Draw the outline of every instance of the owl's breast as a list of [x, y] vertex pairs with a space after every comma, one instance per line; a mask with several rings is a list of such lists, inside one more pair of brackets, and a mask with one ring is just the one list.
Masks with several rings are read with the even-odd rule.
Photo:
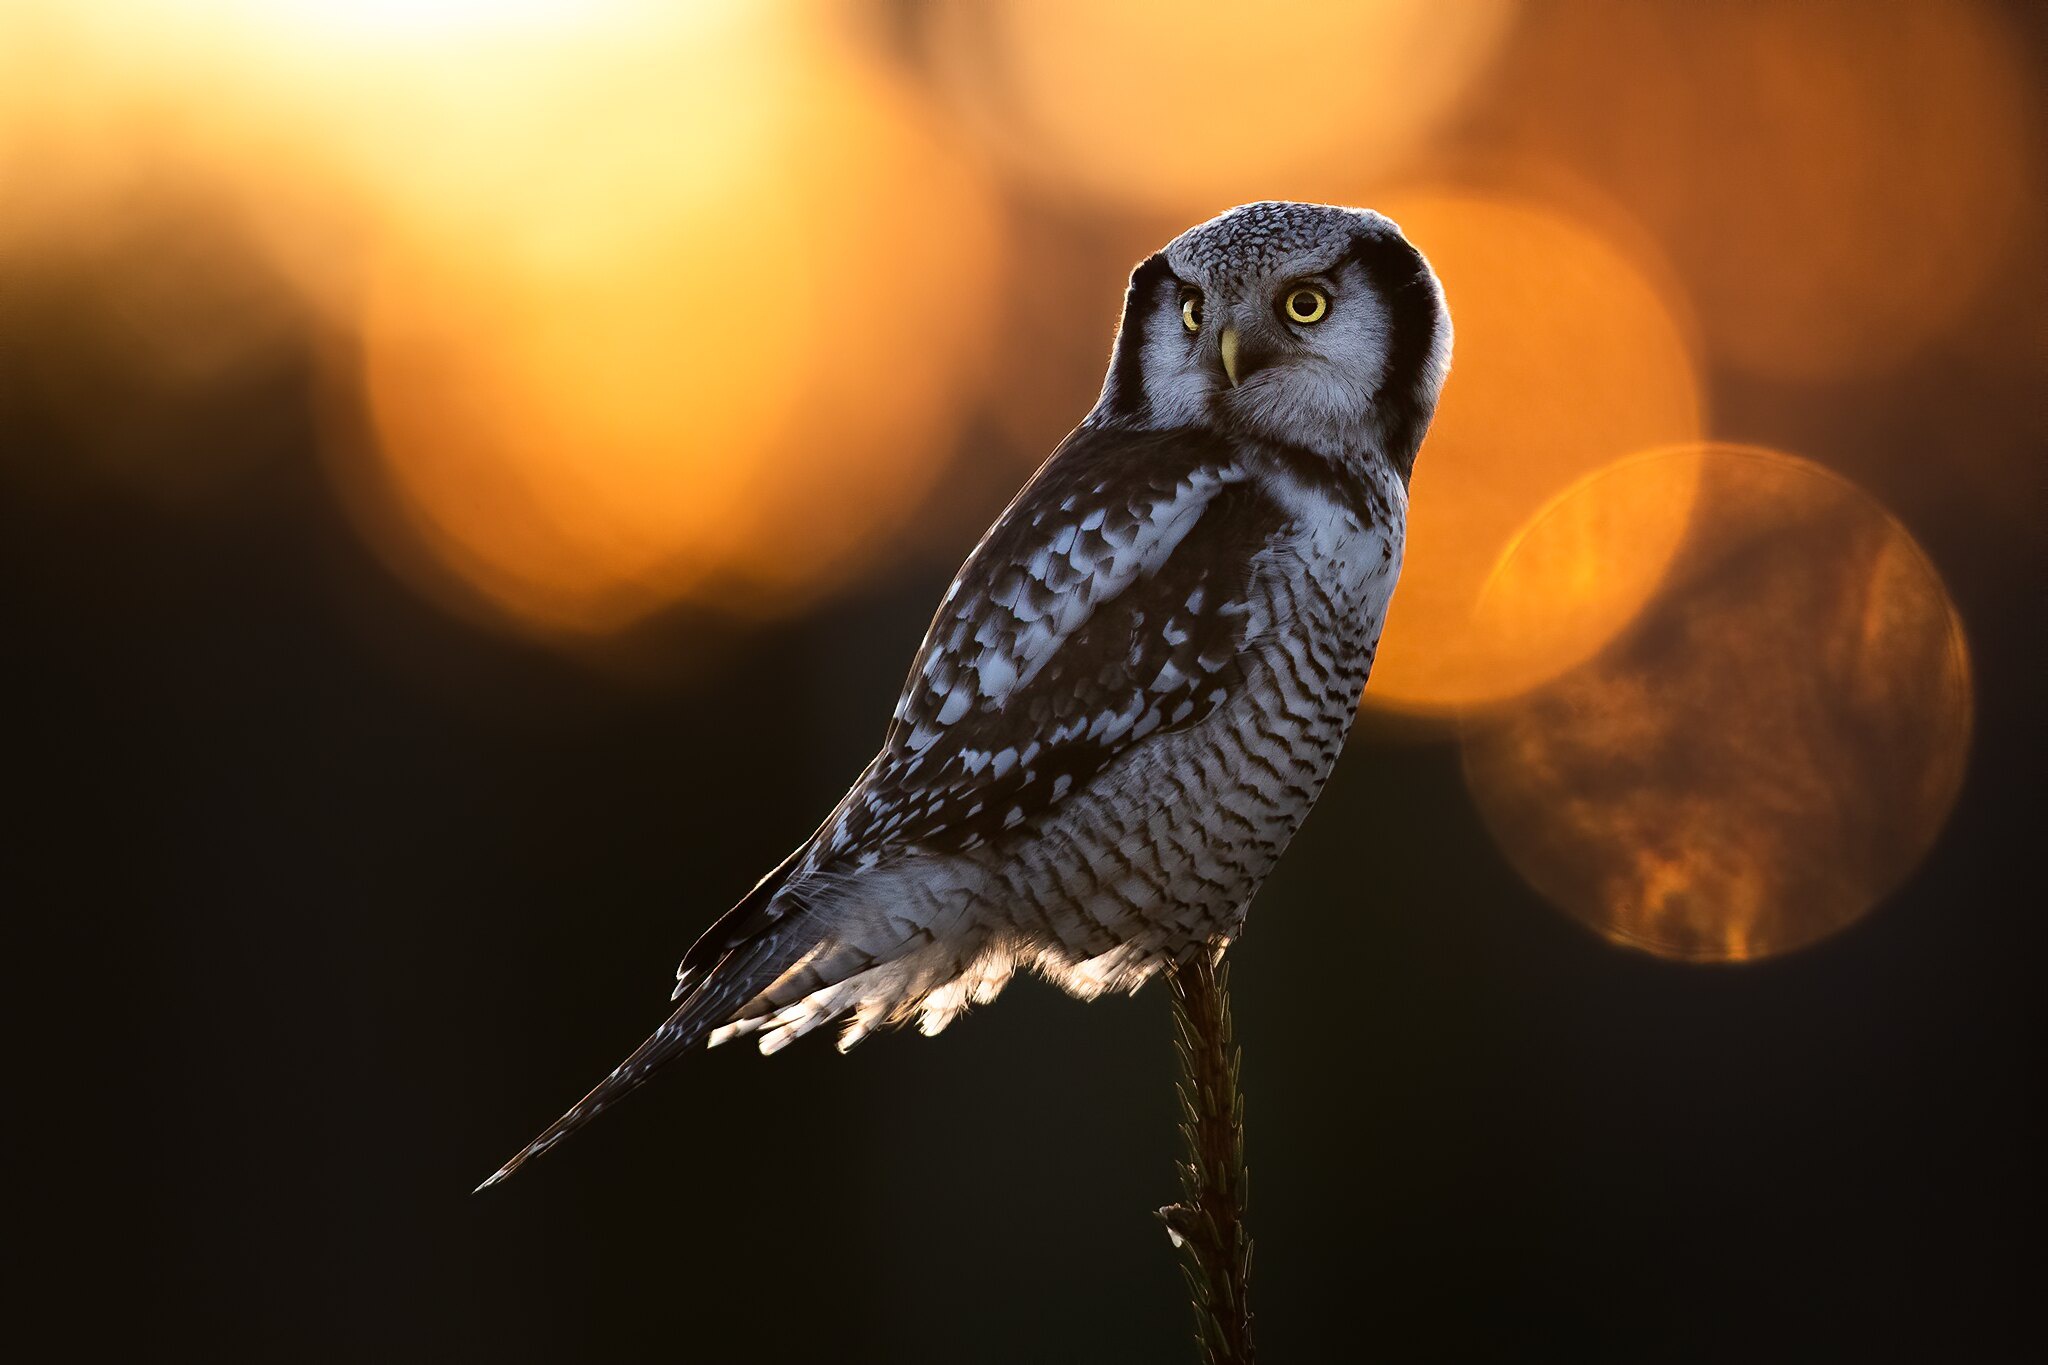
[[1342, 657], [1347, 672], [1369, 667], [1401, 565], [1405, 539], [1406, 489], [1391, 473], [1376, 469], [1357, 482], [1305, 481], [1282, 476], [1270, 485], [1290, 515], [1285, 532], [1275, 542], [1263, 575], [1273, 596], [1272, 638], [1284, 642], [1289, 636]]

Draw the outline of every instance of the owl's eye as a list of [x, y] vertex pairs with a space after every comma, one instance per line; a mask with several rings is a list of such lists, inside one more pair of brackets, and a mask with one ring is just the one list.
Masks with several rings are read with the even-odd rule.
[[1284, 298], [1283, 309], [1288, 320], [1300, 324], [1312, 324], [1320, 321], [1326, 316], [1329, 306], [1329, 297], [1321, 290], [1311, 286], [1299, 286], [1289, 291]]
[[1191, 333], [1199, 332], [1202, 324], [1202, 299], [1198, 292], [1190, 291], [1183, 296], [1181, 307], [1181, 314], [1185, 329]]

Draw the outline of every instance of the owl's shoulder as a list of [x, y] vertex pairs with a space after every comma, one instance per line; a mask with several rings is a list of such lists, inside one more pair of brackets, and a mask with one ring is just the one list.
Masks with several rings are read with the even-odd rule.
[[1238, 443], [1237, 462], [1304, 526], [1317, 526], [1333, 520], [1364, 530], [1399, 532], [1404, 525], [1408, 500], [1406, 483], [1382, 460], [1370, 457], [1340, 462], [1301, 447], [1270, 441], [1255, 440]]
[[1202, 426], [1161, 429], [1132, 428], [1119, 424], [1084, 424], [1065, 438], [1014, 501], [995, 529], [1017, 520], [1016, 512], [1028, 512], [1031, 525], [1044, 525], [1065, 511], [1118, 504], [1149, 504], [1186, 495], [1191, 487], [1243, 480], [1249, 471], [1244, 444]]

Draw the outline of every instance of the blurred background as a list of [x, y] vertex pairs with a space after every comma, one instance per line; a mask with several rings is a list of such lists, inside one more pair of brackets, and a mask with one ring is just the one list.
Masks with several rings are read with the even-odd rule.
[[938, 1038], [698, 1057], [501, 1191], [467, 1192], [658, 1022], [681, 950], [812, 827], [870, 755], [933, 603], [981, 529], [1094, 399], [1130, 264], [1191, 223], [1256, 197], [1331, 199], [1388, 212], [1439, 268], [1459, 331], [1454, 373], [1417, 470], [1407, 567], [1352, 749], [1233, 953], [1249, 1108], [1259, 1333], [1273, 1360], [2038, 1360], [2044, 1329], [2040, 636], [2047, 29], [2038, 3], [1282, 2], [1015, 0], [0, 0], [0, 551], [16, 715], [4, 894], [15, 948], [10, 1278], [81, 1358], [1170, 1362], [1190, 1358], [1178, 1272], [1151, 1209], [1173, 1198], [1171, 1054], [1160, 992], [1083, 1008], [1032, 982]]

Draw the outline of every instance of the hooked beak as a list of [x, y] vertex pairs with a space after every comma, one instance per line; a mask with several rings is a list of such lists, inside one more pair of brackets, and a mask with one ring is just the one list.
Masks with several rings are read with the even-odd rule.
[[1237, 387], [1237, 327], [1225, 327], [1217, 348], [1223, 352], [1223, 372], [1231, 378], [1231, 387]]
[[1238, 370], [1239, 336], [1236, 327], [1226, 325], [1220, 333], [1219, 346], [1221, 360], [1231, 386], [1235, 387], [1239, 382]]

